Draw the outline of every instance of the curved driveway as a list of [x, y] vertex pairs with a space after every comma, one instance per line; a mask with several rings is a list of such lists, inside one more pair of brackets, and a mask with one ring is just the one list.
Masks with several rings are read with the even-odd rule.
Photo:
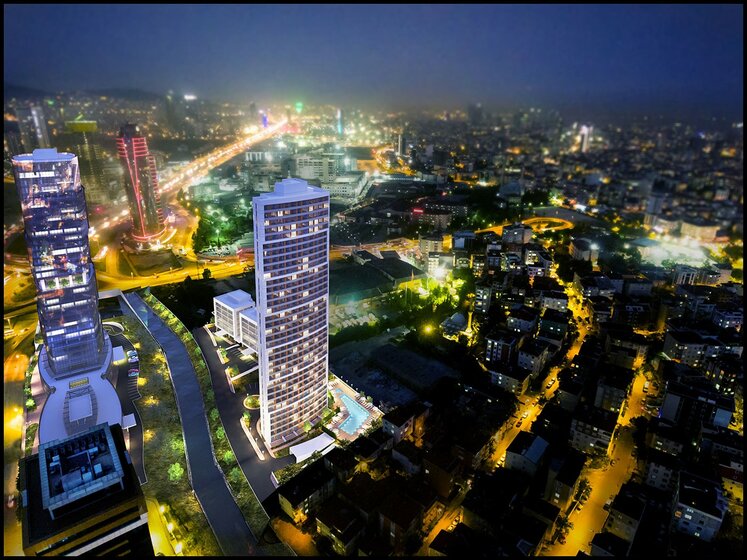
[[230, 491], [214, 456], [202, 396], [196, 375], [186, 349], [180, 340], [135, 292], [122, 295], [164, 350], [171, 375], [184, 434], [188, 473], [196, 496], [225, 555], [252, 555], [257, 553], [257, 540], [250, 530]]
[[[193, 329], [192, 333], [206, 358], [211, 376], [216, 403], [227, 437], [238, 462], [259, 501], [262, 502], [276, 490], [271, 481], [271, 475], [273, 471], [295, 462], [294, 457], [273, 458], [267, 451], [263, 440], [257, 432], [258, 410], [248, 411], [243, 407], [243, 399], [245, 395], [232, 393], [225, 372], [225, 366], [221, 362], [206, 330], [202, 328]], [[260, 461], [241, 427], [240, 420], [244, 412], [250, 412], [251, 420], [251, 431], [256, 441], [265, 453], [265, 461]]]

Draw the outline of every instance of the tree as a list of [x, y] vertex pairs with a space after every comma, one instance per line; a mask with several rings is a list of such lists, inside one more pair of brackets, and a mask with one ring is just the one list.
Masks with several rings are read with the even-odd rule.
[[243, 477], [243, 473], [239, 467], [234, 467], [228, 472], [228, 477], [229, 481], [235, 484], [240, 483]]
[[219, 417], [219, 413], [217, 409], [216, 408], [212, 408], [214, 409], [211, 409], [209, 415], [210, 415], [210, 419], [214, 422], [218, 421]]
[[203, 279], [206, 280], [210, 279], [212, 275], [212, 273], [210, 269], [209, 268], [205, 268], [203, 271]]
[[222, 457], [223, 461], [226, 463], [230, 463], [234, 461], [235, 457], [232, 451], [230, 450], [226, 450], [228, 451], [225, 451]]
[[222, 441], [226, 436], [224, 428], [221, 426], [216, 429], [216, 438], [220, 441]]
[[171, 440], [170, 446], [173, 451], [179, 453], [180, 455], [184, 453], [184, 440], [181, 436], [175, 437]]
[[168, 470], [168, 476], [170, 481], [175, 482], [180, 481], [184, 474], [184, 470], [180, 463], [176, 462], [171, 465]]

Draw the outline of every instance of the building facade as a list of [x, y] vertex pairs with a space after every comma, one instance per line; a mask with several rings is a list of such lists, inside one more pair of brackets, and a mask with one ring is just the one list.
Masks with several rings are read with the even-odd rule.
[[32, 153], [13, 157], [13, 167], [25, 228], [25, 236], [30, 258], [31, 270], [38, 296], [37, 303], [39, 322], [49, 366], [56, 377], [65, 377], [99, 368], [105, 360], [105, 338], [98, 309], [98, 293], [94, 267], [91, 261], [88, 234], [89, 226], [84, 191], [80, 181], [77, 156], [69, 153], [58, 153], [56, 149], [37, 149]]
[[132, 236], [136, 241], [146, 241], [154, 238], [164, 232], [164, 219], [161, 205], [157, 171], [154, 158], [149, 151], [146, 138], [142, 136], [136, 124], [125, 124], [120, 130], [117, 139], [117, 145], [118, 155], [125, 175], [125, 188], [130, 208], [130, 212], [133, 225]]
[[65, 125], [66, 132], [73, 134], [75, 138], [75, 151], [79, 159], [81, 181], [85, 189], [86, 198], [89, 205], [100, 204], [105, 204], [111, 201], [111, 194], [108, 190], [107, 182], [105, 178], [102, 159], [101, 148], [95, 141], [94, 136], [97, 131], [97, 121], [67, 121]]
[[44, 149], [50, 147], [48, 130], [45, 116], [42, 107], [38, 106], [29, 106], [31, 107], [17, 108], [16, 115], [18, 120], [23, 147], [28, 153], [38, 148]]
[[284, 447], [304, 435], [304, 424], [318, 422], [327, 405], [328, 357], [329, 241], [330, 193], [298, 179], [286, 179], [276, 184], [274, 192], [254, 198], [253, 203], [260, 382], [261, 433], [270, 448]]

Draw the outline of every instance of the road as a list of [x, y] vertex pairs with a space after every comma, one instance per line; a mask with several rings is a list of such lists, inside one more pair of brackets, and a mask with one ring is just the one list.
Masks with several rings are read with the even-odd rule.
[[[590, 552], [590, 543], [594, 535], [601, 530], [607, 517], [607, 513], [603, 507], [606, 501], [617, 494], [622, 484], [627, 481], [636, 467], [636, 460], [634, 456], [633, 427], [630, 421], [637, 416], [651, 416], [643, 407], [647, 395], [643, 391], [645, 376], [638, 374], [634, 378], [630, 393], [619, 419], [614, 443], [610, 454], [611, 464], [604, 468], [585, 471], [584, 475], [590, 482], [591, 493], [582, 510], [574, 510], [570, 520], [573, 524], [573, 528], [567, 535], [565, 545], [558, 542], [547, 546], [543, 555], [554, 556], [575, 556], [578, 551]], [[569, 307], [577, 321], [579, 337], [569, 350], [567, 356], [568, 362], [577, 354], [583, 340], [590, 328], [584, 320], [589, 318], [588, 311], [582, 302], [580, 295], [572, 284], [568, 283], [565, 287], [569, 297]], [[556, 377], [557, 373], [550, 373]]]
[[[259, 416], [258, 411], [252, 411], [252, 434], [265, 455], [265, 461], [260, 461], [247, 438], [240, 424], [240, 420], [246, 409], [243, 405], [244, 394], [231, 392], [225, 373], [225, 366], [220, 360], [207, 332], [202, 327], [193, 330], [192, 332], [206, 359], [211, 376], [212, 384], [219, 413], [232, 449], [246, 478], [261, 503], [275, 490], [270, 478], [271, 472], [294, 462], [293, 456], [275, 459], [267, 451], [256, 429], [256, 424]], [[218, 344], [224, 348], [231, 346], [224, 341]]]
[[586, 503], [581, 511], [575, 510], [570, 519], [574, 526], [566, 538], [565, 545], [558, 542], [547, 547], [544, 555], [551, 556], [575, 556], [580, 549], [589, 554], [590, 550], [590, 543], [594, 535], [602, 529], [607, 517], [607, 512], [603, 507], [606, 501], [617, 494], [623, 483], [627, 481], [635, 468], [636, 460], [633, 455], [634, 445], [631, 428], [621, 428], [613, 451], [611, 455], [614, 464], [606, 468], [586, 471], [585, 476], [589, 481], [592, 491]]
[[[12, 340], [7, 340], [4, 346], [5, 356], [3, 371], [4, 383], [4, 493], [3, 497], [4, 523], [4, 555], [23, 556], [21, 540], [21, 526], [16, 517], [16, 506], [12, 508], [7, 507], [7, 497], [16, 492], [16, 477], [21, 450], [21, 441], [24, 423], [24, 394], [23, 389], [25, 374], [29, 364], [29, 356], [16, 349], [29, 347], [35, 331], [35, 305], [32, 312], [11, 321], [16, 329], [16, 333], [12, 335]], [[18, 328], [21, 324], [29, 327]]]
[[444, 512], [439, 520], [423, 541], [423, 544], [417, 554], [417, 556], [428, 556], [428, 548], [441, 530], [447, 530], [453, 521], [461, 512], [461, 505], [469, 490], [469, 486], [464, 486], [452, 501]]
[[[558, 231], [567, 229], [571, 229], [575, 226], [569, 221], [561, 218], [545, 217], [530, 217], [520, 221], [525, 225], [530, 226], [539, 231]], [[478, 230], [474, 233], [482, 233], [493, 232], [498, 235], [502, 234], [503, 227], [509, 225], [514, 222], [507, 221], [502, 224]]]

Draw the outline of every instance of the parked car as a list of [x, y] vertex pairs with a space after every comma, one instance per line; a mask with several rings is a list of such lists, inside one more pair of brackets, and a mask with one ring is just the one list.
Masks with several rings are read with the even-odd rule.
[[523, 419], [520, 419], [516, 422], [515, 427], [521, 427], [522, 423], [523, 423]]
[[136, 370], [128, 373], [128, 377], [138, 377], [139, 375], [139, 371]]
[[528, 417], [529, 413], [530, 412], [526, 411], [522, 414], [522, 417], [520, 418], [524, 419]]
[[138, 362], [138, 358], [136, 356], [134, 357], [129, 357], [128, 359], [128, 363], [136, 363]]

